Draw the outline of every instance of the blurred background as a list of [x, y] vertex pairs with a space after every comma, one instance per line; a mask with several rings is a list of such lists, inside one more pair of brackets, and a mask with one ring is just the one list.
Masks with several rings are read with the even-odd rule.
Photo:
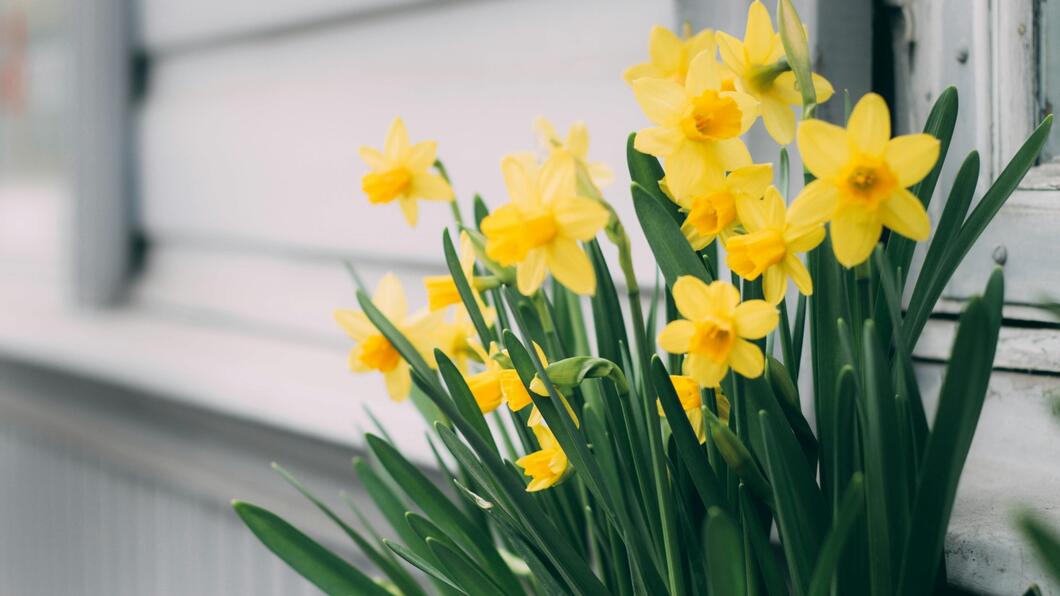
[[[424, 304], [421, 276], [443, 272], [439, 238], [451, 215], [444, 204], [424, 204], [418, 228], [408, 229], [395, 205], [371, 207], [360, 191], [359, 145], [381, 145], [391, 118], [402, 115], [414, 139], [435, 139], [465, 211], [477, 191], [493, 206], [506, 200], [498, 166], [502, 154], [537, 148], [533, 119], [545, 115], [561, 130], [582, 119], [591, 132], [590, 158], [610, 164], [618, 176], [605, 191], [630, 230], [636, 231], [624, 167], [626, 136], [646, 124], [620, 73], [645, 58], [651, 25], [713, 27], [741, 35], [748, 2], [741, 0], [165, 0], [0, 0], [0, 594], [313, 594], [245, 531], [228, 507], [233, 496], [260, 502], [347, 553], [341, 540], [267, 465], [278, 460], [334, 503], [344, 489], [355, 507], [361, 503], [348, 466], [373, 412], [411, 458], [432, 467], [419, 416], [411, 405], [390, 403], [379, 377], [346, 371], [347, 341], [330, 317], [333, 309], [356, 305], [344, 261], [353, 261], [370, 286], [386, 271], [396, 271], [415, 305]], [[809, 29], [817, 69], [855, 98], [873, 89], [895, 106], [895, 132], [917, 131], [944, 85], [958, 85], [962, 111], [942, 189], [965, 153], [976, 148], [983, 156], [983, 182], [993, 179], [1060, 91], [1060, 54], [1049, 33], [1060, 21], [1054, 0], [803, 0], [795, 3]], [[999, 370], [954, 523], [951, 571], [964, 584], [986, 590], [1022, 589], [1032, 569], [1006, 526], [981, 521], [1004, 506], [988, 488], [998, 473], [1027, 473], [1028, 499], [1055, 504], [1059, 435], [1041, 411], [1060, 385], [1057, 330], [1027, 304], [1060, 292], [1060, 269], [1054, 264], [1060, 213], [1058, 166], [1038, 166], [953, 283], [917, 352], [925, 387], [936, 387], [961, 301], [981, 288], [993, 263], [1006, 255], [1010, 305]], [[637, 235], [638, 272], [648, 286], [654, 284], [654, 263]], [[772, 161], [762, 131], [757, 125], [750, 138], [757, 160]], [[825, 118], [842, 118], [842, 96], [823, 108]]]

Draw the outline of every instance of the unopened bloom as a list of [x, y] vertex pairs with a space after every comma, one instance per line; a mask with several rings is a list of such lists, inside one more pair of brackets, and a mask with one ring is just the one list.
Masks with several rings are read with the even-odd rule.
[[504, 266], [516, 265], [516, 280], [519, 291], [527, 296], [540, 289], [548, 270], [562, 284], [577, 294], [591, 295], [595, 292], [596, 282], [593, 267], [587, 255], [577, 242], [591, 240], [610, 220], [610, 213], [596, 201], [578, 195], [576, 191], [575, 165], [571, 160], [555, 155], [547, 160], [541, 168], [518, 157], [510, 156], [502, 160], [502, 171], [511, 201], [488, 215], [481, 221], [481, 229], [486, 238], [486, 253], [489, 258]]
[[427, 171], [435, 162], [436, 144], [433, 140], [411, 144], [403, 121], [396, 117], [388, 130], [383, 152], [363, 145], [359, 150], [359, 154], [372, 170], [362, 178], [362, 188], [372, 204], [390, 203], [397, 200], [409, 225], [416, 226], [418, 214], [417, 199], [451, 201], [454, 196], [449, 184], [441, 175]]
[[730, 283], [718, 280], [708, 285], [693, 276], [682, 276], [673, 284], [672, 293], [677, 309], [683, 318], [668, 323], [658, 337], [659, 346], [671, 354], [687, 353], [683, 367], [684, 374], [690, 376], [702, 387], [717, 387], [730, 367], [741, 375], [751, 378], [760, 376], [764, 369], [764, 356], [759, 347], [747, 340], [761, 339], [776, 327], [779, 317], [776, 308], [763, 300], [740, 301], [739, 291]]
[[582, 122], [575, 122], [569, 130], [565, 142], [561, 138], [551, 123], [543, 117], [539, 117], [534, 121], [534, 126], [549, 157], [558, 154], [574, 161], [577, 166], [584, 167], [592, 183], [599, 189], [613, 182], [613, 172], [609, 166], [602, 162], [588, 162], [589, 137], [586, 125]]
[[[705, 443], [707, 435], [703, 417], [700, 385], [692, 377], [683, 375], [670, 375], [670, 379], [681, 405], [700, 444]], [[719, 419], [727, 424], [730, 407], [728, 400], [719, 388], [714, 390]], [[657, 399], [657, 407], [660, 417], [666, 417], [661, 404]]]
[[763, 294], [768, 303], [777, 304], [784, 298], [787, 288], [787, 279], [791, 279], [802, 294], [811, 295], [813, 291], [811, 276], [797, 253], [807, 252], [822, 242], [825, 235], [823, 223], [826, 217], [808, 203], [796, 200], [788, 210], [777, 189], [770, 185], [762, 200], [745, 200], [738, 203], [738, 211], [746, 233], [731, 237], [726, 245], [729, 268], [744, 279], [755, 280], [762, 276]]
[[520, 458], [515, 462], [531, 480], [527, 487], [527, 492], [534, 492], [550, 488], [562, 480], [567, 474], [570, 468], [567, 456], [561, 447], [550, 429], [544, 423], [531, 426], [541, 449]]
[[[349, 354], [348, 361], [351, 370], [358, 372], [378, 371], [383, 374], [389, 395], [395, 402], [407, 398], [411, 388], [411, 379], [409, 366], [396, 349], [376, 328], [362, 311], [339, 309], [334, 315], [337, 322], [356, 343]], [[442, 313], [421, 313], [409, 316], [404, 292], [399, 280], [389, 272], [379, 283], [372, 297], [372, 302], [398, 330], [402, 332], [430, 363], [433, 359], [430, 353], [434, 346], [436, 330], [442, 321]]]
[[739, 225], [737, 201], [760, 199], [773, 179], [772, 164], [756, 164], [734, 170], [725, 176], [711, 169], [701, 169], [695, 172], [681, 171], [671, 171], [664, 179], [665, 189], [674, 201], [687, 215], [681, 229], [686, 238], [695, 250], [701, 250], [719, 237], [724, 244]]
[[623, 73], [624, 80], [631, 84], [636, 80], [642, 78], [655, 78], [671, 80], [679, 84], [684, 84], [690, 61], [704, 51], [713, 55], [715, 50], [714, 33], [711, 29], [705, 29], [692, 36], [690, 25], [686, 23], [681, 38], [665, 27], [656, 25], [652, 28], [649, 39], [649, 61], [632, 66]]
[[830, 215], [832, 244], [836, 259], [846, 267], [856, 266], [868, 258], [879, 239], [884, 226], [905, 237], [918, 241], [926, 240], [930, 233], [930, 221], [923, 205], [907, 188], [922, 180], [933, 168], [939, 155], [940, 143], [935, 137], [924, 133], [891, 137], [890, 115], [887, 105], [879, 95], [869, 93], [853, 108], [846, 129], [818, 120], [803, 121], [799, 126], [797, 141], [803, 163], [817, 179], [804, 188], [798, 199]]
[[[762, 3], [756, 0], [749, 7], [744, 39], [740, 40], [724, 32], [718, 32], [716, 36], [720, 55], [724, 63], [734, 74], [738, 88], [755, 97], [760, 103], [760, 110], [765, 127], [774, 140], [781, 144], [791, 143], [795, 133], [795, 114], [791, 106], [801, 105], [802, 97], [797, 88], [794, 74], [786, 64], [780, 61], [784, 58], [784, 49], [779, 35], [775, 32], [768, 11]], [[829, 82], [818, 74], [812, 73], [812, 80], [818, 104], [827, 101], [834, 92]]]
[[669, 80], [646, 78], [637, 79], [632, 85], [635, 96], [646, 116], [655, 126], [637, 131], [634, 145], [637, 150], [665, 159], [667, 171], [695, 171], [699, 168], [709, 168], [719, 173], [750, 165], [751, 157], [746, 146], [739, 137], [751, 127], [758, 113], [758, 102], [749, 94], [726, 87], [723, 76], [722, 66], [718, 64], [712, 52], [705, 52], [692, 59], [684, 85]]

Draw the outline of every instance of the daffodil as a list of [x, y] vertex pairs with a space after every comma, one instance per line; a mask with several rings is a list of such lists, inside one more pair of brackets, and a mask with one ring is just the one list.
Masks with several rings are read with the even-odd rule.
[[684, 85], [666, 79], [639, 78], [632, 83], [634, 94], [644, 113], [655, 126], [637, 131], [634, 145], [637, 150], [665, 159], [667, 171], [696, 171], [700, 168], [708, 168], [720, 173], [750, 165], [751, 157], [740, 136], [750, 128], [758, 114], [758, 101], [742, 91], [726, 89], [722, 68], [711, 53], [701, 53], [691, 61]]
[[798, 255], [812, 249], [823, 241], [825, 232], [823, 224], [825, 217], [808, 203], [796, 200], [789, 211], [775, 186], [770, 186], [762, 199], [742, 200], [737, 203], [738, 214], [747, 233], [731, 237], [726, 245], [729, 268], [744, 279], [755, 280], [761, 276], [764, 296], [767, 302], [777, 304], [784, 298], [789, 277], [803, 295], [811, 295], [813, 291], [811, 276]]
[[[478, 291], [490, 287], [495, 287], [496, 281], [491, 278], [478, 278], [474, 276], [475, 258], [475, 250], [470, 236], [465, 230], [460, 233], [460, 244], [458, 256], [461, 270], [474, 291], [473, 295], [481, 311], [485, 314], [488, 310]], [[423, 277], [428, 301], [428, 308], [433, 311], [463, 303], [452, 275], [437, 275]]]
[[740, 301], [739, 291], [729, 282], [715, 281], [709, 285], [692, 276], [682, 276], [673, 284], [672, 293], [678, 311], [683, 318], [669, 323], [658, 336], [659, 345], [666, 351], [673, 354], [687, 354], [683, 367], [684, 374], [691, 377], [702, 387], [717, 387], [730, 367], [741, 375], [751, 378], [760, 376], [764, 369], [764, 356], [759, 347], [747, 340], [761, 339], [776, 327], [779, 317], [776, 308], [763, 300]]
[[[738, 88], [755, 97], [760, 103], [760, 110], [765, 127], [775, 141], [785, 145], [791, 142], [795, 133], [795, 114], [792, 107], [801, 105], [802, 97], [797, 88], [794, 74], [783, 60], [784, 52], [780, 37], [774, 30], [768, 11], [762, 3], [756, 0], [749, 8], [744, 38], [742, 41], [724, 32], [717, 32], [716, 37], [720, 55], [724, 63], [733, 74]], [[827, 101], [833, 93], [832, 85], [818, 74], [812, 73], [812, 80], [818, 104]]]
[[584, 167], [592, 183], [599, 189], [613, 182], [614, 173], [607, 164], [600, 162], [588, 162], [589, 135], [586, 125], [582, 122], [575, 122], [569, 130], [565, 141], [563, 141], [551, 123], [543, 117], [539, 117], [534, 121], [534, 126], [549, 157], [558, 154], [575, 161], [576, 166]]
[[491, 342], [488, 354], [482, 352], [481, 347], [476, 346], [484, 366], [484, 370], [469, 376], [464, 377], [481, 412], [485, 414], [495, 410], [503, 403], [502, 379], [506, 374], [518, 374], [513, 370], [506, 370], [495, 357], [499, 352], [496, 343]]
[[772, 164], [756, 164], [734, 170], [725, 176], [711, 169], [671, 171], [664, 179], [662, 186], [674, 201], [687, 216], [680, 229], [695, 250], [701, 250], [719, 237], [724, 244], [740, 224], [736, 205], [739, 201], [759, 199], [773, 180]]
[[371, 203], [376, 204], [390, 203], [397, 200], [404, 216], [410, 226], [415, 226], [418, 218], [418, 199], [448, 201], [454, 200], [454, 196], [449, 184], [441, 175], [427, 171], [435, 162], [436, 144], [433, 140], [411, 144], [403, 120], [395, 118], [388, 131], [383, 152], [363, 145], [359, 150], [359, 154], [372, 170], [362, 178], [362, 188]]
[[649, 40], [649, 61], [632, 66], [623, 73], [624, 80], [630, 84], [641, 78], [654, 78], [670, 80], [683, 85], [690, 61], [701, 53], [715, 54], [714, 32], [707, 28], [692, 36], [690, 24], [685, 23], [681, 38], [665, 27], [656, 24], [651, 30]]
[[575, 293], [583, 295], [594, 295], [596, 283], [593, 267], [587, 255], [578, 243], [591, 240], [610, 220], [610, 213], [596, 201], [578, 195], [576, 191], [575, 164], [569, 159], [554, 155], [539, 168], [517, 157], [509, 156], [502, 161], [502, 171], [511, 201], [488, 215], [481, 221], [481, 229], [486, 238], [486, 253], [489, 258], [504, 266], [516, 265], [516, 284], [521, 294], [530, 295], [540, 288], [548, 271], [562, 284]]
[[538, 424], [531, 427], [537, 439], [540, 449], [520, 458], [515, 462], [531, 480], [527, 487], [527, 492], [534, 492], [550, 488], [562, 480], [568, 473], [570, 469], [567, 456], [560, 446], [551, 430], [545, 424]]
[[[337, 322], [356, 343], [350, 352], [348, 359], [349, 367], [356, 372], [376, 371], [383, 374], [389, 395], [394, 401], [401, 401], [407, 397], [411, 388], [411, 379], [409, 366], [394, 346], [376, 328], [362, 311], [339, 309], [334, 315]], [[405, 292], [396, 276], [388, 273], [380, 281], [372, 296], [372, 302], [430, 363], [434, 361], [431, 352], [435, 343], [437, 329], [442, 320], [442, 313], [423, 312], [409, 316]]]
[[[701, 444], [705, 443], [707, 435], [703, 417], [701, 394], [701, 387], [692, 377], [683, 375], [670, 375], [670, 379], [684, 411], [692, 428]], [[714, 391], [719, 420], [727, 424], [730, 408], [728, 400], [718, 387]], [[666, 418], [661, 403], [657, 399], [657, 407], [660, 417]]]
[[799, 126], [797, 143], [804, 164], [817, 179], [805, 187], [799, 197], [809, 208], [829, 214], [833, 249], [837, 260], [846, 267], [852, 267], [866, 261], [879, 239], [884, 227], [915, 241], [926, 240], [930, 233], [930, 221], [923, 205], [907, 188], [922, 180], [933, 168], [939, 155], [940, 145], [938, 139], [926, 133], [906, 135], [891, 138], [890, 113], [884, 100], [876, 94], [867, 94], [853, 108], [846, 129], [818, 120], [803, 121]]

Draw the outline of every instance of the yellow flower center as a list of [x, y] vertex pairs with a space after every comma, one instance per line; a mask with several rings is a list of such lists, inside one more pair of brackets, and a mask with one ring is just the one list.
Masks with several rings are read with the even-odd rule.
[[484, 219], [482, 223], [482, 230], [487, 239], [487, 256], [505, 266], [513, 265], [525, 259], [529, 251], [547, 244], [556, 237], [558, 230], [553, 214], [547, 210], [538, 210], [528, 213], [524, 212], [515, 205], [510, 204], [499, 209]]
[[696, 328], [690, 343], [689, 352], [705, 355], [715, 362], [726, 362], [735, 339], [731, 321], [713, 318], [696, 324]]
[[718, 192], [695, 198], [688, 216], [688, 220], [691, 224], [700, 234], [709, 235], [717, 235], [734, 221], [736, 217], [736, 211], [734, 199], [728, 192]]
[[740, 134], [742, 119], [742, 113], [738, 104], [730, 97], [719, 95], [719, 91], [707, 90], [701, 95], [693, 99], [690, 107], [682, 122], [682, 127], [687, 137], [698, 140], [721, 140], [736, 137]]
[[381, 334], [368, 337], [361, 345], [360, 360], [366, 367], [386, 373], [395, 369], [401, 361], [400, 355], [390, 342]]
[[867, 156], [857, 156], [840, 176], [841, 197], [848, 201], [858, 203], [869, 208], [875, 208], [895, 191], [898, 183], [897, 178], [883, 160]]
[[781, 262], [786, 254], [786, 246], [780, 231], [772, 228], [767, 228], [755, 232], [730, 238], [726, 246], [728, 253], [728, 264], [733, 271], [745, 279], [752, 280], [757, 278], [769, 267]]
[[368, 195], [370, 203], [389, 203], [406, 192], [411, 183], [412, 176], [404, 167], [398, 167], [389, 170], [377, 172], [371, 172], [365, 175], [362, 180], [362, 190]]

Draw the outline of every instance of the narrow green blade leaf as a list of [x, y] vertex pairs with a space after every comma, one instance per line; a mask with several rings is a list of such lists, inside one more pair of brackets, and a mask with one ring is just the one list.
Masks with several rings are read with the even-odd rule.
[[417, 373], [426, 381], [430, 383], [430, 387], [440, 392], [436, 376], [417, 349], [413, 345], [387, 318], [374, 304], [368, 295], [362, 291], [358, 291], [356, 296], [363, 311], [370, 321], [399, 353], [404, 360], [409, 363], [413, 370]]
[[865, 506], [864, 483], [861, 473], [856, 473], [847, 488], [835, 515], [832, 527], [825, 539], [812, 576], [808, 596], [828, 596], [831, 591], [833, 579], [845, 544], [853, 532], [855, 525]]
[[1023, 511], [1018, 518], [1019, 526], [1025, 536], [1035, 549], [1038, 559], [1043, 566], [1052, 576], [1053, 581], [1060, 584], [1060, 533], [1048, 526], [1044, 522], [1028, 511]]
[[658, 160], [653, 156], [639, 152], [634, 147], [636, 133], [632, 133], [628, 136], [626, 150], [628, 167], [631, 181], [642, 187], [672, 217], [674, 221], [680, 223], [683, 217], [675, 204], [666, 197], [659, 185], [659, 181], [664, 177], [664, 172]]
[[384, 540], [384, 544], [396, 554], [403, 559], [443, 585], [459, 594], [468, 594], [442, 571], [426, 560], [400, 544]]
[[486, 323], [477, 301], [461, 266], [460, 260], [454, 247], [447, 228], [443, 233], [443, 251], [449, 271], [465, 308], [478, 334], [482, 346], [488, 348], [493, 338], [491, 331]]
[[232, 506], [242, 520], [264, 545], [297, 572], [326, 593], [332, 595], [345, 595], [390, 596], [388, 591], [377, 584], [369, 577], [271, 512], [246, 502], [235, 501]]
[[631, 188], [635, 210], [651, 249], [669, 288], [681, 275], [692, 275], [708, 283], [711, 279], [702, 261], [692, 249], [682, 233], [678, 224], [654, 198], [638, 184], [634, 183]]
[[724, 595], [737, 595], [746, 593], [743, 553], [743, 545], [740, 531], [730, 517], [720, 507], [712, 507], [708, 510], [704, 536], [708, 584], [711, 594]]
[[483, 441], [490, 445], [499, 453], [485, 418], [463, 376], [449, 358], [441, 350], [435, 349], [435, 356], [440, 374], [459, 413], [478, 434]]
[[487, 574], [462, 552], [453, 549], [448, 543], [429, 536], [426, 542], [442, 565], [469, 596], [494, 596], [498, 594], [520, 594], [522, 590], [515, 592], [507, 591], [496, 585]]

